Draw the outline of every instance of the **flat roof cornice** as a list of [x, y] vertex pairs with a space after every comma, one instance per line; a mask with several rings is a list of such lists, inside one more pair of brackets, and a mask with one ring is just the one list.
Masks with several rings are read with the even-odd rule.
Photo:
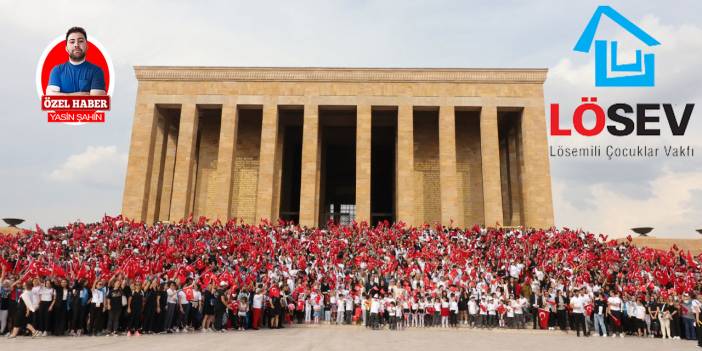
[[188, 66], [134, 66], [137, 81], [202, 81], [225, 82], [229, 81], [288, 82], [381, 82], [443, 83], [495, 83], [508, 84], [512, 83], [543, 84], [548, 70], [543, 68], [507, 69], [479, 68], [358, 68], [316, 67], [210, 67]]

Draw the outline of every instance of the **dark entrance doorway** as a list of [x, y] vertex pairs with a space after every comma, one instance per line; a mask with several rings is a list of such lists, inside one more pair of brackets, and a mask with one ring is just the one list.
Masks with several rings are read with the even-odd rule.
[[339, 224], [350, 224], [355, 217], [355, 165], [356, 133], [356, 112], [355, 107], [324, 107], [319, 110], [319, 115], [322, 143], [321, 147], [320, 206], [320, 223], [323, 227], [330, 219]]
[[397, 109], [385, 109], [379, 108], [372, 111], [371, 150], [371, 224], [375, 226], [378, 222], [387, 221], [392, 224], [395, 219], [395, 175], [396, 169], [395, 164], [397, 124]]
[[300, 196], [301, 172], [302, 140], [302, 131], [303, 109], [294, 107], [288, 107], [279, 109], [279, 138], [282, 138], [282, 156], [281, 179], [280, 198], [279, 217], [284, 220], [299, 223]]

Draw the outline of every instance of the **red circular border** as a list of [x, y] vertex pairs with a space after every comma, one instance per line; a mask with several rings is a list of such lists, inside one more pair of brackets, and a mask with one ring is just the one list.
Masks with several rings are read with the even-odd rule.
[[[68, 54], [65, 49], [66, 45], [66, 41], [64, 40], [55, 45], [48, 53], [42, 65], [41, 76], [41, 83], [42, 91], [45, 95], [51, 70], [57, 65], [68, 61]], [[104, 76], [105, 86], [105, 90], [109, 95], [110, 72], [107, 62], [103, 54], [97, 46], [88, 42], [88, 48], [86, 52], [86, 60], [102, 69]]]

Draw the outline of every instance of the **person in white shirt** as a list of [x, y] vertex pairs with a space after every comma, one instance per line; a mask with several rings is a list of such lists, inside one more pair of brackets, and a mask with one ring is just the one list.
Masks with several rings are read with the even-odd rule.
[[576, 329], [577, 336], [579, 337], [582, 329], [584, 335], [586, 335], [585, 328], [585, 323], [584, 310], [585, 306], [584, 289], [582, 290], [576, 290], [574, 296], [570, 300], [573, 315], [574, 329]]
[[105, 300], [106, 290], [104, 286], [104, 282], [101, 280], [95, 280], [91, 289], [90, 310], [89, 312], [90, 328], [92, 335], [97, 335], [101, 334], [104, 327], [104, 314], [106, 310]]
[[483, 296], [481, 299], [479, 305], [478, 303], [479, 311], [480, 322], [479, 324], [480, 328], [485, 328], [489, 326], [488, 315], [488, 309], [487, 305], [488, 305], [486, 298]]
[[163, 330], [169, 333], [173, 332], [172, 328], [174, 323], [173, 323], [178, 303], [178, 290], [175, 282], [171, 282], [168, 287], [166, 291], [167, 296], [166, 314], [165, 314]]
[[642, 302], [640, 298], [637, 298], [634, 307], [634, 312], [633, 316], [635, 317], [634, 325], [637, 332], [637, 336], [641, 337], [645, 336], [646, 328], [645, 317], [646, 313], [646, 309]]
[[33, 320], [36, 325], [37, 329], [40, 331], [39, 336], [43, 335], [40, 317], [40, 292], [43, 287], [43, 283], [38, 277], [33, 280], [33, 285], [30, 296], [33, 307], [36, 312], [33, 316]]
[[522, 309], [522, 328], [524, 328], [524, 326], [528, 321], [529, 315], [528, 317], [529, 305], [529, 300], [522, 294], [520, 298], [519, 297], [518, 302]]
[[201, 292], [198, 284], [194, 284], [193, 287], [193, 297], [191, 301], [191, 305], [193, 309], [200, 311], [202, 310], [202, 292]]
[[613, 328], [612, 337], [616, 337], [616, 334], [623, 338], [623, 330], [622, 326], [623, 322], [622, 317], [622, 301], [617, 290], [614, 290], [611, 296], [607, 299], [608, 309], [608, 313], [612, 319], [617, 319], [617, 323], [613, 320]]
[[329, 297], [330, 315], [330, 324], [336, 323], [336, 322], [338, 315], [338, 307], [337, 303], [338, 299], [338, 296], [334, 289], [329, 292], [330, 299]]
[[433, 326], [436, 327], [440, 326], [441, 320], [441, 310], [442, 304], [439, 298], [435, 298], [434, 305], [433, 303], [434, 311], [434, 315]]
[[478, 320], [478, 311], [479, 309], [475, 296], [470, 296], [469, 300], [467, 304], [469, 322], [471, 327], [475, 327]]
[[31, 332], [33, 337], [38, 335], [39, 331], [35, 329], [31, 322], [32, 313], [36, 312], [32, 298], [33, 282], [27, 281], [24, 286], [24, 290], [20, 296], [19, 302], [15, 314], [13, 328], [8, 338], [15, 338], [21, 329], [25, 327]]
[[395, 307], [394, 311], [396, 320], [396, 329], [399, 330], [403, 329], [403, 322], [404, 324], [403, 317], [403, 310], [402, 305], [398, 303]]
[[523, 267], [524, 269], [524, 264], [519, 262], [515, 262], [510, 265], [509, 269], [510, 277], [517, 279], [520, 277]]
[[347, 294], [344, 301], [345, 301], [345, 311], [344, 315], [345, 319], [345, 324], [351, 324], [352, 320], [354, 305], [353, 299], [350, 294]]
[[380, 303], [378, 300], [378, 296], [377, 294], [373, 296], [370, 307], [370, 320], [371, 328], [375, 330], [378, 329], [378, 318], [380, 307]]
[[492, 328], [498, 325], [498, 321], [496, 312], [498, 305], [497, 301], [496, 300], [493, 295], [493, 297], [489, 298], [487, 305], [488, 327]]
[[43, 284], [40, 288], [38, 292], [40, 300], [39, 302], [38, 317], [38, 330], [42, 332], [42, 336], [47, 336], [50, 328], [49, 321], [49, 316], [53, 307], [55, 300], [55, 291], [50, 280], [46, 279]]
[[316, 294], [312, 293], [309, 295], [304, 296], [304, 320], [306, 324], [307, 324], [311, 323], [312, 319], [312, 300], [315, 298]]
[[253, 298], [252, 309], [253, 309], [252, 314], [252, 329], [257, 330], [259, 329], [262, 314], [263, 300], [263, 295], [261, 289], [257, 289], [255, 294]]
[[583, 288], [583, 301], [585, 321], [585, 330], [586, 336], [590, 336], [591, 331], [593, 327], [591, 324], [592, 322], [590, 315], [587, 308], [589, 306], [591, 312], [593, 305], [592, 307], [593, 301], [591, 289], [590, 290], [588, 285], [587, 287]]
[[427, 301], [426, 297], [422, 299], [422, 298], [423, 297], [419, 296], [417, 297], [418, 301], [418, 326], [422, 328], [426, 327], [425, 326], [425, 321], [427, 317], [426, 315]]
[[450, 298], [449, 305], [449, 314], [450, 312], [449, 318], [450, 326], [453, 327], [458, 327], [458, 302], [456, 296], [455, 297], [452, 293]]
[[414, 327], [419, 327], [420, 325], [419, 323], [420, 317], [421, 316], [423, 320], [423, 315], [424, 314], [420, 315], [419, 310], [419, 302], [418, 302], [416, 297], [412, 297], [410, 302], [411, 312], [411, 326]]
[[188, 320], [190, 313], [191, 305], [186, 293], [186, 289], [193, 289], [189, 286], [185, 286], [177, 292], [178, 310], [178, 321], [177, 323], [180, 331], [183, 332], [183, 331], [187, 332]]
[[236, 311], [238, 319], [238, 326], [239, 324], [238, 330], [242, 331], [246, 330], [245, 329], [247, 314], [249, 309], [248, 298], [246, 297], [242, 297], [238, 302], [237, 307], [237, 311]]
[[390, 330], [395, 330], [397, 327], [397, 318], [395, 312], [396, 305], [395, 301], [391, 301], [393, 302], [390, 302], [388, 308], [387, 307], [388, 321], [388, 325]]
[[323, 301], [323, 296], [318, 294], [317, 294], [312, 302], [313, 318], [313, 323], [315, 324], [319, 324], [320, 320], [321, 313]]
[[402, 319], [403, 327], [407, 328], [408, 327], [410, 326], [410, 321], [411, 323], [410, 316], [411, 316], [410, 311], [410, 305], [408, 301], [406, 296], [402, 296], [400, 304], [397, 306], [400, 306], [402, 310]]
[[33, 285], [30, 296], [32, 304], [33, 304], [33, 307], [36, 311], [39, 307], [40, 299], [40, 290], [42, 289], [42, 285], [43, 285], [40, 279], [36, 278], [32, 281]]
[[344, 318], [345, 305], [345, 301], [341, 295], [337, 295], [336, 318], [336, 324], [340, 324], [339, 325], [343, 324]]
[[514, 310], [512, 307], [512, 300], [508, 300], [503, 303], [503, 307], [505, 311], [504, 315], [506, 316], [503, 320], [501, 317], [501, 323], [502, 321], [501, 327], [502, 327], [514, 328]]
[[524, 329], [523, 306], [521, 303], [521, 299], [514, 299], [510, 300], [510, 306], [513, 312], [514, 316], [513, 323], [512, 327], [518, 329]]

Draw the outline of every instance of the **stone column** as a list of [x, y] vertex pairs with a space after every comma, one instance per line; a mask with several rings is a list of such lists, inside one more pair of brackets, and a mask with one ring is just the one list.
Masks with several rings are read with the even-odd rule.
[[372, 110], [370, 105], [357, 105], [356, 139], [356, 166], [355, 189], [355, 210], [357, 222], [366, 221], [370, 224], [371, 218], [371, 145]]
[[140, 94], [138, 94], [133, 125], [138, 127], [132, 128], [132, 132], [123, 199], [122, 210], [122, 214], [126, 217], [141, 221], [145, 219], [146, 213], [146, 206], [149, 192], [150, 180], [153, 158], [153, 153], [157, 120], [155, 110], [155, 105], [147, 102], [145, 98]]
[[196, 104], [192, 103], [186, 103], [182, 105], [180, 117], [179, 133], [176, 152], [176, 159], [172, 195], [170, 217], [170, 221], [178, 221], [189, 216], [192, 210], [192, 192], [193, 188], [192, 183], [197, 138], [199, 117]]
[[259, 166], [258, 183], [256, 205], [256, 213], [255, 222], [264, 219], [275, 220], [275, 218], [271, 218], [274, 213], [273, 208], [273, 202], [274, 177], [276, 158], [276, 150], [278, 131], [278, 116], [277, 105], [271, 101], [266, 101], [263, 106]]
[[411, 104], [403, 103], [398, 106], [397, 125], [396, 156], [396, 221], [402, 221], [410, 225], [416, 225], [415, 220], [414, 177], [414, 157], [413, 153], [414, 149], [413, 134], [413, 107]]
[[299, 221], [301, 226], [316, 226], [318, 221], [319, 183], [320, 150], [319, 145], [319, 114], [317, 105], [309, 104], [304, 106], [303, 132], [301, 169], [300, 206]]
[[222, 107], [217, 166], [217, 171], [214, 213], [216, 218], [224, 222], [230, 217], [231, 213], [232, 178], [235, 161], [237, 138], [238, 112], [236, 103], [229, 102]]
[[156, 122], [154, 143], [151, 170], [150, 182], [148, 196], [148, 203], [146, 213], [145, 222], [152, 225], [159, 215], [160, 208], [159, 204], [161, 196], [162, 175], [162, 167], [163, 159], [165, 156], [167, 136], [167, 124], [165, 118], [156, 110]]
[[[546, 133], [546, 124], [543, 104], [541, 103], [536, 106], [528, 106], [524, 108], [522, 115], [522, 162], [521, 166], [522, 174], [524, 214], [524, 224], [531, 227], [542, 228], [548, 228], [554, 225], [553, 207], [549, 159], [548, 152], [548, 141]], [[541, 97], [538, 102], [544, 101]]]
[[522, 192], [521, 169], [520, 163], [521, 163], [520, 137], [518, 129], [514, 125], [509, 131], [507, 143], [508, 143], [509, 170], [509, 174], [511, 210], [511, 226], [523, 225], [523, 207]]
[[456, 153], [455, 110], [454, 106], [441, 106], [439, 112], [439, 147], [441, 214], [441, 223], [448, 226], [453, 221], [453, 226], [461, 226], [463, 222], [463, 216], [458, 209], [458, 191], [457, 182]]
[[503, 221], [502, 200], [500, 170], [500, 165], [497, 110], [495, 106], [483, 106], [481, 110], [480, 123], [483, 188], [484, 204], [485, 225], [492, 227], [498, 224], [502, 225]]
[[285, 140], [285, 127], [283, 123], [279, 123], [278, 130], [278, 134], [276, 140], [274, 168], [273, 179], [273, 194], [271, 218], [277, 219], [280, 218], [281, 189], [282, 187], [282, 176], [283, 160]]
[[178, 128], [173, 118], [168, 118], [165, 129], [166, 148], [163, 172], [163, 179], [160, 191], [161, 192], [159, 205], [160, 207], [159, 214], [157, 219], [161, 221], [165, 221], [169, 220], [173, 187], [174, 174], [177, 148]]

